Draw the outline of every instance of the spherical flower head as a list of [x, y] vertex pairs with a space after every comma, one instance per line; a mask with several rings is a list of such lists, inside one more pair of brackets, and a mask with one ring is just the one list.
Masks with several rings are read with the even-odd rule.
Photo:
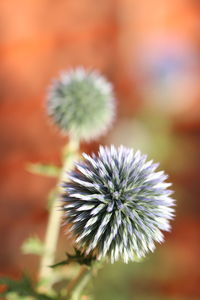
[[59, 79], [54, 81], [49, 90], [47, 102], [47, 109], [49, 115], [60, 128], [64, 132], [79, 140], [91, 140], [96, 138], [105, 133], [110, 126], [113, 120], [115, 112], [114, 98], [111, 84], [102, 76], [96, 71], [88, 71], [83, 68], [77, 68], [77, 69], [62, 73]]
[[141, 154], [139, 150], [135, 152], [131, 149], [121, 146], [116, 149], [113, 145], [109, 148], [101, 146], [97, 155], [91, 155], [83, 154], [85, 160], [76, 164], [76, 169], [69, 174], [70, 181], [64, 183], [63, 206], [65, 222], [71, 225], [70, 230], [74, 237], [77, 245], [86, 255], [93, 254], [99, 259], [106, 258], [112, 262], [122, 259], [124, 262], [135, 261], [143, 257], [150, 251], [154, 252], [155, 246], [155, 242], [163, 243], [163, 235], [162, 231], [169, 231], [170, 227], [169, 220], [173, 218], [173, 210], [174, 201], [170, 196], [173, 192], [167, 188], [172, 184], [164, 182], [168, 178], [163, 171], [157, 172], [154, 170], [159, 166], [151, 161], [146, 161], [147, 156]]

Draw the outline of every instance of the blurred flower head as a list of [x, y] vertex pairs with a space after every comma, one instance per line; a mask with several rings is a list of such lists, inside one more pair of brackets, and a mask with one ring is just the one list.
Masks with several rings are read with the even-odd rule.
[[49, 90], [47, 102], [47, 106], [48, 114], [64, 133], [66, 133], [79, 140], [91, 140], [97, 138], [109, 128], [113, 120], [115, 112], [114, 98], [112, 90], [112, 85], [102, 76], [96, 71], [88, 71], [83, 68], [77, 68], [77, 69], [61, 73], [60, 78], [54, 81]]
[[163, 235], [161, 231], [169, 231], [170, 227], [169, 220], [173, 218], [174, 209], [172, 208], [174, 201], [170, 196], [173, 192], [167, 188], [172, 184], [164, 182], [167, 178], [163, 171], [157, 172], [154, 170], [159, 166], [151, 161], [146, 161], [147, 156], [140, 153], [140, 151], [135, 152], [131, 149], [122, 146], [117, 149], [113, 146], [109, 148], [101, 146], [97, 155], [91, 155], [83, 154], [85, 161], [77, 163], [75, 171], [69, 173], [70, 182], [64, 182], [64, 188], [63, 201], [64, 219], [66, 223], [71, 225], [70, 231], [75, 238], [77, 246], [87, 255], [92, 253], [99, 259], [106, 258], [112, 262], [122, 259], [126, 263], [131, 260], [134, 261], [143, 257], [150, 251], [155, 250], [155, 242], [163, 243]]

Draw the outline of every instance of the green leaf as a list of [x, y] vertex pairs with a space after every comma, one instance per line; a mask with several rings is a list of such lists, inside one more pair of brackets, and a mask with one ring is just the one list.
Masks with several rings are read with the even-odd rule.
[[39, 175], [51, 177], [55, 177], [59, 176], [61, 170], [62, 169], [54, 165], [49, 165], [37, 163], [29, 163], [26, 167], [27, 171], [29, 171], [31, 173]]
[[22, 252], [23, 254], [27, 254], [42, 255], [43, 254], [44, 246], [41, 240], [36, 236], [34, 237], [30, 237], [26, 240], [24, 242], [21, 247]]
[[9, 300], [35, 300], [35, 298], [31, 296], [20, 296], [18, 293], [14, 292], [9, 292], [8, 294], [7, 292], [6, 299]]
[[22, 295], [22, 296], [31, 295], [33, 291], [32, 285], [31, 281], [27, 275], [24, 275], [19, 281], [8, 278], [1, 278], [0, 280], [0, 284], [6, 285], [7, 289], [6, 292], [3, 293], [7, 294], [9, 292], [16, 292]]
[[52, 298], [43, 294], [40, 294], [35, 291], [31, 280], [27, 275], [23, 275], [21, 279], [19, 280], [14, 280], [10, 278], [0, 278], [0, 285], [4, 285], [6, 286], [6, 290], [4, 292], [0, 292], [0, 296], [3, 296], [7, 298], [5, 299], [12, 300], [33, 300], [31, 299], [38, 300], [52, 300]]

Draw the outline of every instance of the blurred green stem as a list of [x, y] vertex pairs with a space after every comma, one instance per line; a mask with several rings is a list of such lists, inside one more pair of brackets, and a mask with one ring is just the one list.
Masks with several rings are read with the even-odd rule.
[[53, 269], [49, 267], [54, 263], [55, 254], [59, 235], [62, 212], [59, 208], [59, 204], [58, 200], [60, 192], [62, 192], [62, 187], [59, 186], [62, 181], [66, 179], [67, 176], [66, 173], [68, 171], [73, 167], [73, 161], [77, 158], [78, 154], [79, 144], [77, 141], [71, 139], [68, 144], [64, 147], [63, 156], [63, 166], [60, 177], [58, 183], [57, 196], [52, 205], [50, 210], [45, 239], [44, 246], [44, 251], [41, 260], [40, 268], [39, 273], [39, 283], [41, 284], [39, 287], [40, 292], [48, 292], [51, 287], [52, 278], [53, 273]]
[[67, 300], [79, 300], [82, 292], [85, 287], [91, 278], [92, 276], [92, 268], [90, 267], [82, 266], [80, 271], [78, 275], [75, 279], [70, 282], [67, 288]]

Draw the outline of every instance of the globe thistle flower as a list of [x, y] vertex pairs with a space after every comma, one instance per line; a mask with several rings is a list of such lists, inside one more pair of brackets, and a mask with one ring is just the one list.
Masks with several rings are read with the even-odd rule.
[[48, 114], [61, 129], [65, 133], [67, 133], [79, 140], [91, 140], [98, 137], [105, 132], [110, 126], [114, 117], [114, 112], [115, 108], [114, 103], [114, 98], [111, 84], [102, 76], [96, 71], [88, 71], [83, 68], [77, 68], [77, 69], [61, 73], [60, 78], [54, 81], [49, 90], [47, 101], [47, 106]]
[[116, 149], [114, 146], [106, 147], [101, 146], [97, 155], [91, 155], [83, 154], [85, 161], [76, 163], [76, 168], [74, 172], [69, 173], [70, 182], [64, 182], [63, 202], [64, 220], [71, 225], [70, 231], [75, 238], [76, 245], [87, 255], [90, 254], [96, 255], [97, 259], [107, 258], [112, 262], [122, 259], [125, 262], [138, 260], [143, 257], [150, 251], [154, 252], [155, 246], [155, 242], [163, 242], [163, 235], [162, 231], [169, 231], [170, 227], [169, 220], [173, 218], [173, 210], [174, 201], [170, 196], [173, 192], [167, 188], [172, 184], [164, 182], [168, 178], [163, 171], [157, 172], [154, 170], [159, 166], [151, 161], [146, 161], [147, 156], [140, 153], [140, 151], [135, 152], [131, 149], [122, 146]]

